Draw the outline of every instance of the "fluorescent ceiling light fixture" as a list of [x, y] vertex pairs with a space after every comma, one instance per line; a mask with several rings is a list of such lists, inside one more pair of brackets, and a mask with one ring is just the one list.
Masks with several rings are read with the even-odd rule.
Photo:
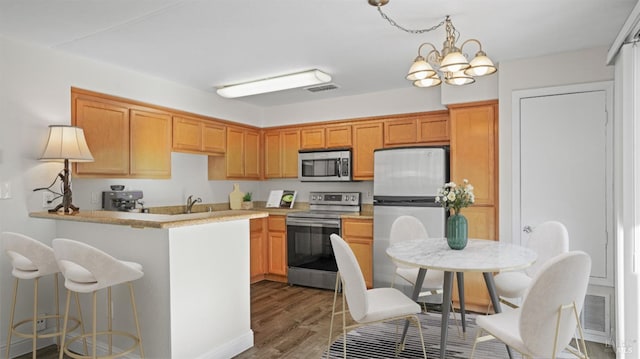
[[319, 70], [312, 70], [296, 73], [273, 77], [244, 83], [225, 86], [221, 88], [217, 89], [217, 94], [226, 98], [235, 98], [290, 89], [315, 85], [326, 83], [331, 81], [331, 76]]

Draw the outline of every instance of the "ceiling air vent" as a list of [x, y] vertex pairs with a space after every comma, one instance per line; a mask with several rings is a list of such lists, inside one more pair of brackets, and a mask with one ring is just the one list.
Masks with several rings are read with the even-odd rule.
[[322, 84], [324, 85], [320, 85], [306, 88], [304, 89], [314, 93], [317, 92], [319, 92], [331, 90], [338, 89], [338, 86], [334, 84]]

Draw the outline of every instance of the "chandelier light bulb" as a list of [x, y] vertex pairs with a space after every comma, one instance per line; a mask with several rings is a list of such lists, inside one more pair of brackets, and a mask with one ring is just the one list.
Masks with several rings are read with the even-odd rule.
[[447, 73], [445, 77], [445, 82], [450, 85], [460, 86], [474, 83], [475, 79], [471, 76], [466, 74], [462, 71], [457, 71], [459, 72]]
[[414, 86], [422, 88], [431, 87], [432, 87], [440, 85], [442, 81], [440, 79], [437, 75], [438, 74], [434, 74], [433, 76], [423, 79], [414, 81], [413, 84]]

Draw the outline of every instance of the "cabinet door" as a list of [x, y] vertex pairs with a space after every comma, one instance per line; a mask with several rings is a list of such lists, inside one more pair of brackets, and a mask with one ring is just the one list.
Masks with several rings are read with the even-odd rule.
[[418, 119], [418, 142], [445, 142], [449, 141], [449, 115], [446, 111], [445, 113], [425, 116]]
[[325, 127], [316, 127], [314, 128], [305, 128], [300, 131], [300, 149], [321, 149], [325, 147]]
[[282, 174], [281, 165], [281, 137], [279, 131], [270, 131], [264, 133], [264, 142], [265, 140], [264, 149], [265, 153], [264, 157], [265, 175], [266, 178], [280, 178]]
[[331, 125], [326, 127], [326, 148], [352, 147], [352, 125]]
[[413, 144], [417, 142], [417, 120], [414, 118], [405, 118], [407, 119], [389, 120], [384, 121], [384, 146], [406, 144]]
[[266, 228], [264, 218], [250, 219], [250, 276], [252, 281], [263, 279], [264, 274], [267, 272], [267, 253], [266, 238], [264, 229]]
[[374, 122], [372, 123], [355, 124], [352, 126], [353, 130], [353, 178], [357, 180], [369, 180], [373, 179], [374, 169], [374, 149], [383, 148], [383, 126], [382, 122]]
[[129, 110], [126, 106], [80, 98], [76, 97], [74, 103], [74, 115], [71, 122], [77, 126], [83, 128], [85, 137], [89, 148], [94, 158], [94, 162], [76, 163], [74, 168], [77, 175], [85, 175], [127, 176], [129, 172]]
[[260, 167], [260, 133], [257, 131], [248, 130], [245, 134], [245, 138], [244, 145], [245, 143], [244, 158], [244, 177], [246, 178], [259, 179], [261, 174]]
[[178, 151], [182, 150], [193, 151], [202, 151], [202, 124], [200, 120], [184, 118], [185, 117], [173, 116], [173, 149]]
[[286, 221], [284, 216], [268, 216], [268, 273], [277, 275], [286, 276], [287, 274], [286, 243]]
[[455, 108], [450, 109], [451, 127], [451, 167], [450, 172], [451, 180], [461, 184], [463, 179], [467, 178], [474, 187], [475, 203], [479, 205], [491, 205], [496, 204], [497, 188], [497, 160], [496, 156], [497, 136], [496, 105], [489, 104], [476, 106]]
[[373, 288], [373, 221], [368, 219], [367, 220], [351, 219], [344, 219], [342, 231], [344, 238], [351, 248], [357, 260], [368, 288]]
[[205, 121], [204, 120], [202, 130], [202, 148], [204, 152], [209, 153], [226, 153], [226, 126], [220, 124], [212, 123]]
[[244, 153], [245, 149], [244, 140], [244, 132], [242, 129], [231, 127], [227, 127], [227, 140], [226, 163], [226, 171], [227, 177], [234, 177], [236, 178], [244, 176]]
[[300, 146], [300, 130], [288, 130], [282, 132], [281, 136], [282, 140], [281, 144], [282, 178], [298, 178], [298, 153]]
[[171, 146], [172, 122], [171, 115], [167, 113], [140, 110], [136, 109], [130, 111], [130, 175], [134, 177], [149, 178], [170, 178], [171, 174]]

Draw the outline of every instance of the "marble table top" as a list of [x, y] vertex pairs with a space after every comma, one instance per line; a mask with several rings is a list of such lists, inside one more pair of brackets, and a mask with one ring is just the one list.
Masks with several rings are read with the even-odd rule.
[[537, 255], [534, 251], [521, 246], [489, 240], [477, 239], [469, 239], [467, 246], [461, 250], [454, 250], [449, 247], [445, 238], [431, 238], [399, 242], [389, 247], [386, 252], [393, 260], [407, 265], [453, 272], [497, 272], [507, 270], [516, 270], [526, 268], [535, 262]]

